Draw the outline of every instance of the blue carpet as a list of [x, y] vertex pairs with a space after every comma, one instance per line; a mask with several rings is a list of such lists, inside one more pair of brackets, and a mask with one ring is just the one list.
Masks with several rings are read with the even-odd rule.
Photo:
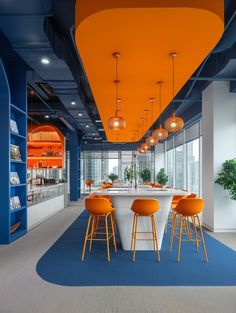
[[81, 262], [81, 253], [88, 216], [85, 212], [78, 218], [72, 224], [47, 252], [42, 256], [37, 265], [37, 273], [45, 280], [51, 283], [68, 286], [236, 286], [236, 252], [226, 246], [205, 233], [205, 239], [208, 252], [209, 262], [205, 264], [203, 250], [200, 242], [200, 253], [195, 251], [194, 243], [184, 242], [181, 249], [181, 259], [180, 263], [176, 263], [177, 249], [177, 241], [175, 241], [172, 255], [169, 251], [170, 229], [164, 237], [161, 253], [161, 262], [157, 263], [155, 254], [150, 251], [138, 251], [136, 255], [136, 262], [131, 262], [131, 253], [128, 251], [123, 251], [118, 237], [118, 251], [115, 255], [111, 241], [111, 262], [108, 263], [106, 257], [106, 247], [105, 242], [94, 242], [92, 252], [86, 251], [84, 262]]

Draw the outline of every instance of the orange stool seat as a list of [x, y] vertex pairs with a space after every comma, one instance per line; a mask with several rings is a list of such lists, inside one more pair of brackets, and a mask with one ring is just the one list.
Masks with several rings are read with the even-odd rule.
[[[85, 198], [85, 206], [87, 210], [88, 210], [90, 214], [87, 226], [82, 254], [82, 262], [84, 259], [85, 252], [88, 239], [90, 241], [89, 250], [90, 252], [92, 248], [92, 241], [106, 241], [107, 249], [107, 258], [110, 263], [110, 254], [109, 241], [112, 237], [115, 251], [117, 251], [116, 246], [115, 232], [112, 214], [115, 210], [112, 206], [108, 199], [104, 198]], [[105, 222], [105, 232], [98, 231], [101, 227], [97, 226], [101, 218], [104, 218]], [[105, 235], [105, 238], [99, 238], [96, 236], [101, 234]], [[108, 226], [109, 219], [111, 227]], [[109, 230], [111, 228], [111, 233]], [[90, 228], [91, 225], [91, 230]]]
[[[180, 200], [177, 205], [173, 212], [172, 231], [170, 247], [170, 251], [172, 251], [172, 247], [174, 238], [175, 237], [176, 221], [178, 218], [179, 222], [178, 247], [178, 254], [177, 259], [179, 263], [180, 259], [180, 253], [182, 237], [183, 223], [184, 223], [188, 229], [189, 236], [189, 240], [184, 241], [194, 241], [196, 245], [196, 250], [199, 251], [199, 241], [201, 241], [204, 249], [205, 261], [208, 262], [208, 258], [204, 238], [202, 228], [200, 221], [199, 214], [203, 211], [204, 207], [204, 200], [197, 198], [186, 198]], [[191, 217], [193, 226], [194, 234], [195, 239], [192, 239], [192, 235], [189, 231], [191, 231], [189, 222], [188, 222]], [[197, 220], [201, 238], [198, 238], [196, 223], [196, 219]]]
[[[136, 249], [136, 241], [139, 240], [152, 240], [153, 242], [154, 251], [157, 251], [157, 257], [159, 262], [160, 260], [160, 256], [157, 237], [156, 224], [155, 220], [154, 215], [159, 209], [159, 202], [155, 199], [137, 199], [133, 201], [133, 203], [131, 209], [134, 213], [131, 241], [131, 251], [133, 251], [133, 261], [135, 261]], [[141, 239], [137, 238], [137, 234], [140, 233], [145, 233], [143, 232], [138, 232], [138, 218], [141, 217], [150, 217], [152, 226], [152, 232], [144, 232], [147, 233], [151, 233], [152, 235], [152, 239]]]

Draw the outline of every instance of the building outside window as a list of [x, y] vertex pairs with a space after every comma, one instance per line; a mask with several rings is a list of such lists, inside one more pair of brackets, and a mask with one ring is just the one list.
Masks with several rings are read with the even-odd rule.
[[168, 184], [167, 182], [168, 186], [169, 186], [173, 187], [174, 179], [174, 149], [170, 149], [172, 150], [167, 151], [167, 170], [168, 180]]
[[200, 172], [200, 152], [199, 148], [200, 148], [199, 142], [199, 138], [194, 140], [187, 143], [187, 189], [194, 193], [195, 193], [199, 194], [200, 180], [199, 174]]
[[174, 136], [165, 143], [165, 160], [166, 158], [165, 166], [166, 172], [169, 178], [167, 185], [174, 188], [181, 189], [186, 189], [190, 192], [195, 193], [200, 197], [201, 189], [201, 181], [200, 176], [201, 162], [201, 158], [200, 121], [198, 121]]
[[182, 145], [175, 148], [175, 188], [182, 189], [184, 189], [184, 146]]

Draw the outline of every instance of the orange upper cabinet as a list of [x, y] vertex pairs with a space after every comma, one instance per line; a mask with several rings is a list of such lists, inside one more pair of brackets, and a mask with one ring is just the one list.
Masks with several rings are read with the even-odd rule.
[[[172, 99], [172, 68], [169, 53], [177, 52], [178, 56], [175, 62], [175, 93], [177, 93], [221, 38], [224, 28], [224, 0], [102, 0], [91, 0], [81, 1], [77, 0], [76, 4], [75, 21], [76, 26], [75, 33], [76, 44], [101, 117], [108, 141], [130, 142], [139, 140], [142, 135], [139, 131], [139, 137], [133, 138], [135, 130], [139, 128], [140, 118], [145, 117], [144, 109], [150, 109], [149, 97], [158, 98], [158, 90], [155, 83], [160, 80], [164, 81], [163, 88], [162, 112]], [[108, 119], [115, 114], [115, 87], [113, 82], [115, 78], [115, 62], [112, 54], [117, 51], [121, 54], [119, 61], [119, 95], [122, 100], [119, 113], [126, 121], [125, 129], [118, 131], [108, 130]], [[154, 121], [160, 114], [157, 100], [154, 104]], [[144, 132], [153, 124], [149, 116], [148, 122]]]

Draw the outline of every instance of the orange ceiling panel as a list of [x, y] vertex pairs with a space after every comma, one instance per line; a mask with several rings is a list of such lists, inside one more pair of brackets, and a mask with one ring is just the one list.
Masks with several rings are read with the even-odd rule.
[[[214, 47], [220, 39], [224, 29], [224, 9], [223, 0], [106, 0], [92, 0], [76, 1], [76, 21], [75, 38], [77, 47], [107, 136], [108, 141], [115, 142], [130, 142], [139, 140], [142, 136], [141, 132], [134, 138], [134, 133], [140, 126], [140, 118], [145, 116], [144, 109], [150, 109], [149, 97], [158, 98], [158, 89], [155, 83], [159, 80], [164, 81], [163, 88], [162, 112], [172, 99], [172, 67], [169, 53], [176, 52], [178, 56], [175, 61], [175, 94], [179, 91], [208, 54]], [[121, 56], [119, 60], [119, 95], [122, 99], [120, 106], [120, 114], [126, 121], [126, 128], [120, 131], [108, 130], [108, 120], [115, 112], [115, 87], [113, 82], [115, 78], [115, 61], [111, 54], [116, 51], [120, 52]], [[154, 104], [154, 121], [160, 115], [158, 100]], [[148, 122], [144, 132], [151, 126], [152, 122], [149, 115]]]

